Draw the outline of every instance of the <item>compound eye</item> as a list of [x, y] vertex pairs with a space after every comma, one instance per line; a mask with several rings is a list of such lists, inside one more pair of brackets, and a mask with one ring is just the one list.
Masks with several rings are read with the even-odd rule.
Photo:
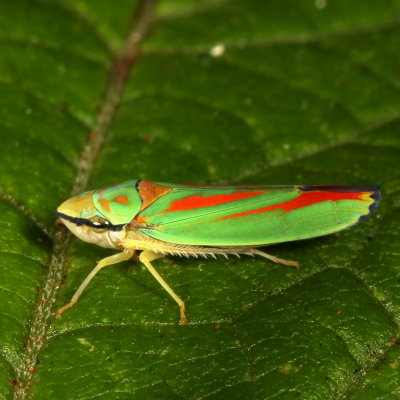
[[104, 219], [100, 217], [96, 216], [87, 221], [87, 225], [92, 228], [96, 232], [102, 232], [106, 230], [111, 226], [110, 222], [105, 219]]
[[102, 222], [98, 221], [92, 221], [92, 225], [96, 227], [103, 227], [104, 225], [107, 226], [109, 225], [109, 222], [107, 221]]

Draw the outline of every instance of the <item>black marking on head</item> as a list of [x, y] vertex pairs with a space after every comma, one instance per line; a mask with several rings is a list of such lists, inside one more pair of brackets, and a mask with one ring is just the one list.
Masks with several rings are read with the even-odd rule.
[[82, 218], [68, 216], [68, 215], [58, 212], [57, 211], [57, 215], [61, 218], [71, 222], [78, 226], [84, 226], [82, 225], [88, 226], [92, 228], [98, 228], [96, 229], [103, 228], [112, 231], [120, 231], [127, 225], [125, 224], [114, 225], [107, 221], [104, 223], [97, 222]]

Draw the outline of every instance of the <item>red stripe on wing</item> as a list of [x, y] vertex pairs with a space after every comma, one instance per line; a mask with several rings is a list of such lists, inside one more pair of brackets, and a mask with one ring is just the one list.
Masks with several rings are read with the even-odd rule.
[[260, 195], [266, 193], [262, 191], [257, 192], [235, 192], [237, 193], [209, 196], [205, 197], [197, 195], [192, 196], [182, 199], [171, 202], [170, 207], [166, 210], [162, 213], [190, 210], [206, 207], [209, 207], [230, 202]]
[[286, 202], [253, 210], [250, 210], [219, 218], [224, 219], [233, 218], [276, 210], [281, 209], [288, 212], [304, 207], [326, 201], [353, 200], [365, 200], [362, 196], [366, 194], [373, 194], [373, 192], [347, 192], [325, 191], [310, 191], [301, 193], [301, 195], [293, 199]]

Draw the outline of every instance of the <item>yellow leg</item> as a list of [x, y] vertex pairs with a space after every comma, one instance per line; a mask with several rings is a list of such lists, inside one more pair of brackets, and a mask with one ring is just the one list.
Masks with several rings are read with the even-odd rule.
[[185, 310], [185, 305], [184, 301], [180, 299], [167, 283], [164, 280], [155, 269], [151, 264], [151, 261], [155, 260], [164, 256], [164, 255], [150, 251], [146, 250], [141, 252], [139, 256], [139, 261], [142, 262], [153, 276], [170, 295], [174, 300], [178, 303], [180, 311], [180, 316], [179, 325], [187, 324], [188, 320], [186, 319]]
[[281, 259], [261, 251], [257, 249], [251, 249], [250, 251], [249, 249], [249, 254], [259, 255], [272, 261], [279, 264], [282, 264], [296, 267], [296, 269], [300, 269], [300, 265], [298, 262], [290, 260]]
[[85, 279], [79, 287], [73, 296], [70, 302], [64, 306], [57, 310], [56, 315], [57, 318], [61, 318], [61, 314], [65, 311], [70, 308], [77, 303], [78, 299], [86, 287], [90, 282], [95, 275], [103, 268], [107, 266], [115, 264], [130, 259], [134, 254], [134, 250], [130, 250], [119, 253], [113, 255], [100, 260], [96, 266]]

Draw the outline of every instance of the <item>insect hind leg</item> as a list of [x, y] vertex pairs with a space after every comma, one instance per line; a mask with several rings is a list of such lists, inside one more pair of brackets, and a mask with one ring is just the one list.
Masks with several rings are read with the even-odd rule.
[[300, 264], [296, 261], [288, 260], [279, 258], [275, 256], [269, 254], [257, 249], [250, 249], [243, 252], [242, 253], [242, 254], [253, 255], [258, 255], [265, 258], [270, 260], [278, 264], [284, 264], [282, 265], [293, 266], [297, 268], [295, 269], [300, 269]]

